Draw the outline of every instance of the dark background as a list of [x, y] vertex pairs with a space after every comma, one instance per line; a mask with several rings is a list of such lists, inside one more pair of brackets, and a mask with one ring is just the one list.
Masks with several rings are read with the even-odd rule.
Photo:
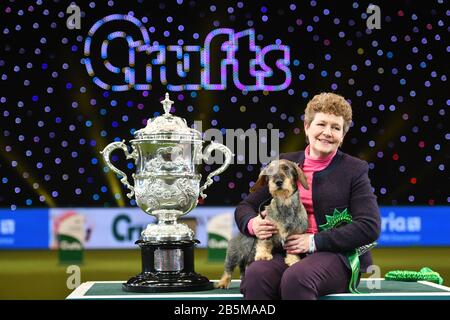
[[[204, 38], [215, 28], [232, 28], [237, 32], [253, 27], [258, 37], [255, 43], [262, 47], [276, 43], [277, 39], [290, 47], [292, 80], [289, 87], [281, 91], [267, 92], [257, 91], [241, 92], [230, 80], [225, 91], [206, 90], [171, 92], [175, 114], [186, 119], [189, 125], [201, 120], [203, 129], [257, 129], [278, 128], [280, 132], [280, 152], [297, 151], [305, 147], [302, 116], [307, 102], [317, 93], [331, 91], [345, 96], [352, 103], [354, 124], [347, 135], [342, 150], [369, 162], [371, 182], [380, 205], [447, 205], [450, 201], [449, 187], [448, 74], [448, 8], [443, 1], [397, 1], [377, 3], [381, 9], [381, 30], [366, 30], [366, 1], [294, 1], [255, 2], [251, 1], [78, 1], [82, 14], [80, 30], [69, 30], [66, 26], [68, 1], [4, 1], [0, 4], [1, 22], [0, 72], [1, 78], [0, 111], [0, 207], [44, 207], [123, 206], [136, 205], [125, 197], [127, 191], [106, 167], [99, 153], [107, 144], [115, 140], [132, 140], [134, 131], [143, 127], [147, 119], [158, 115], [163, 110], [159, 102], [167, 89], [157, 78], [152, 81], [152, 90], [116, 92], [103, 89], [94, 84], [83, 63], [83, 45], [89, 30], [95, 22], [110, 14], [131, 14], [143, 22], [150, 35], [150, 41], [165, 45], [203, 45]], [[259, 165], [233, 164], [208, 190], [204, 205], [236, 205], [248, 192], [250, 183], [258, 177]], [[126, 162], [122, 154], [116, 153], [113, 159], [119, 168], [129, 167], [128, 174], [135, 172], [132, 163]], [[242, 69], [252, 56], [243, 47], [238, 56]], [[200, 66], [192, 64], [190, 77], [195, 80], [200, 73]], [[168, 75], [174, 75], [173, 63], [168, 69]]]

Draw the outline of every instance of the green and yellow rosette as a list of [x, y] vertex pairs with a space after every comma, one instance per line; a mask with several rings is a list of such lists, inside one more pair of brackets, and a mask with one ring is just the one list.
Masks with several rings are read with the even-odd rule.
[[[360, 267], [360, 263], [359, 256], [363, 254], [376, 246], [376, 241], [374, 243], [361, 247], [345, 253], [348, 259], [352, 272], [351, 277], [349, 283], [349, 291], [355, 294], [360, 293], [357, 289], [357, 282], [359, 274]], [[341, 212], [335, 208], [332, 216], [327, 215], [325, 216], [326, 220], [325, 224], [319, 226], [320, 231], [328, 230], [339, 227], [343, 224], [348, 224], [352, 222], [352, 216], [348, 212], [347, 208]]]

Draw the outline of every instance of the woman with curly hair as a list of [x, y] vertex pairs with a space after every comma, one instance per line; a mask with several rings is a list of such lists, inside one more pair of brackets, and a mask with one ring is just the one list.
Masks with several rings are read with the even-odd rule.
[[[305, 234], [295, 234], [287, 237], [283, 251], [273, 253], [273, 259], [252, 262], [247, 268], [241, 284], [241, 291], [246, 299], [315, 299], [328, 294], [349, 292], [358, 285], [360, 276], [372, 263], [370, 251], [357, 258], [356, 249], [374, 242], [380, 235], [380, 216], [376, 198], [372, 191], [368, 173], [368, 164], [339, 150], [350, 127], [352, 119], [352, 107], [342, 96], [332, 93], [322, 93], [313, 97], [307, 105], [305, 112], [304, 129], [308, 145], [303, 151], [281, 154], [280, 158], [296, 162], [306, 175], [309, 189], [305, 189], [301, 184], [298, 185], [299, 193], [308, 215], [308, 228]], [[271, 201], [267, 185], [247, 196], [238, 206], [235, 212], [236, 223], [243, 234], [266, 240], [278, 231], [269, 218], [264, 218], [266, 213], [258, 214], [260, 206]], [[303, 259], [289, 267], [285, 264], [283, 254], [298, 254]], [[350, 217], [351, 222], [337, 227], [330, 227], [328, 218], [334, 216], [336, 221]], [[359, 268], [355, 268], [355, 264], [359, 264]]]

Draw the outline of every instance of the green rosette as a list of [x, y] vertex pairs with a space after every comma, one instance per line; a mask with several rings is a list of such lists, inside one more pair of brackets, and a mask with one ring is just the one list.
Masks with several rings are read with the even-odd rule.
[[325, 215], [326, 220], [325, 224], [319, 226], [320, 229], [321, 227], [321, 230], [327, 230], [338, 227], [342, 224], [348, 224], [352, 222], [352, 218], [350, 214], [349, 215], [348, 210], [346, 207], [341, 213], [338, 209], [334, 209], [333, 215], [329, 216], [330, 215]]
[[[376, 242], [370, 244], [350, 251], [345, 253], [352, 271], [351, 277], [349, 283], [349, 291], [352, 293], [357, 294], [361, 293], [357, 289], [357, 284], [359, 273], [360, 267], [360, 263], [359, 256], [365, 253], [371, 249], [376, 246]], [[347, 208], [341, 212], [335, 208], [332, 216], [326, 215], [325, 217], [327, 222], [319, 227], [321, 231], [335, 228], [343, 224], [348, 224], [353, 221], [351, 216], [348, 212]]]
[[427, 281], [435, 283], [441, 285], [443, 284], [443, 279], [440, 274], [427, 267], [423, 267], [419, 272], [406, 270], [399, 270], [389, 271], [385, 276], [385, 280], [394, 281], [405, 281], [410, 282], [423, 281]]

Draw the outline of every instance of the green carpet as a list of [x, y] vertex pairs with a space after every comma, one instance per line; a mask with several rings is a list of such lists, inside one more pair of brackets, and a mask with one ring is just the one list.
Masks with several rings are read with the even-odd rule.
[[[67, 282], [71, 283], [72, 279], [67, 266], [58, 264], [58, 256], [56, 251], [5, 251], [0, 251], [0, 299], [63, 299], [69, 295], [72, 290], [68, 289]], [[450, 286], [450, 248], [444, 247], [440, 248], [380, 248], [373, 250], [374, 262], [381, 268], [379, 277], [383, 277], [386, 272], [398, 269], [418, 271], [422, 267], [426, 266], [440, 273], [444, 280], [444, 285]], [[81, 282], [92, 281], [115, 281], [126, 280], [140, 272], [141, 264], [139, 250], [91, 250], [85, 252], [84, 263], [80, 267]], [[203, 249], [197, 249], [195, 255], [196, 260], [195, 264], [196, 272], [206, 276], [211, 279], [218, 279], [223, 273], [223, 263], [207, 261], [207, 251]], [[233, 278], [238, 279], [239, 275], [237, 270]]]

